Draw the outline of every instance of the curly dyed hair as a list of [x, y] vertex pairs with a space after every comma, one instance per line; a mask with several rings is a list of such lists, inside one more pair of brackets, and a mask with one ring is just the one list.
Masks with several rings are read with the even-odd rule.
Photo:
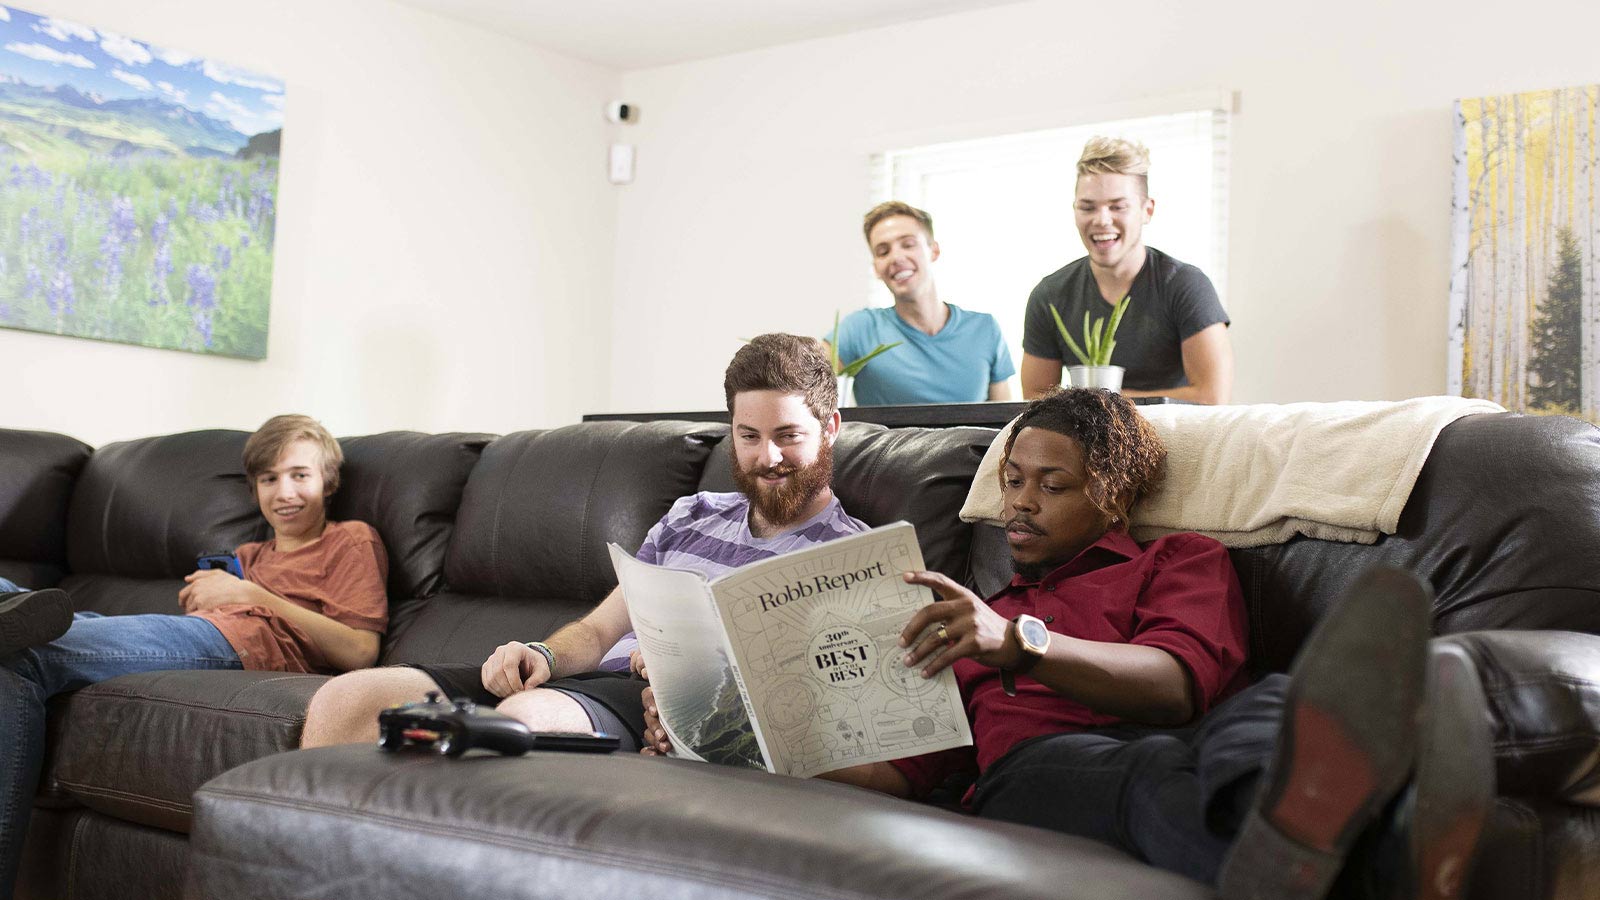
[[1005, 456], [1008, 460], [1018, 434], [1025, 428], [1039, 428], [1065, 435], [1076, 441], [1083, 450], [1088, 477], [1087, 494], [1091, 502], [1113, 523], [1113, 528], [1127, 529], [1129, 522], [1129, 509], [1138, 499], [1161, 484], [1167, 452], [1151, 426], [1123, 395], [1099, 388], [1066, 388], [1035, 399], [1020, 415], [1005, 444]]

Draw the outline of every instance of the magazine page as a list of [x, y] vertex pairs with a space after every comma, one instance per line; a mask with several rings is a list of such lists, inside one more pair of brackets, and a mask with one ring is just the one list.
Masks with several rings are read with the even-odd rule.
[[905, 583], [901, 574], [924, 567], [913, 526], [901, 522], [745, 566], [718, 578], [711, 586], [769, 770], [802, 778], [853, 765], [894, 759], [971, 744], [970, 730], [953, 673], [948, 668], [932, 679], [922, 679], [919, 668], [905, 668], [898, 636], [917, 608], [937, 599], [930, 589]]
[[720, 624], [711, 604], [711, 594], [705, 577], [696, 572], [657, 567], [638, 561], [614, 543], [608, 546], [653, 687], [656, 706], [673, 747], [673, 756], [731, 765], [766, 769], [726, 654]]

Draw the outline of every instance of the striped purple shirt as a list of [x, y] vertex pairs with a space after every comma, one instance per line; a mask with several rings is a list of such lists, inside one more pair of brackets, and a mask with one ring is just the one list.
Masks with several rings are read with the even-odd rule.
[[[680, 498], [647, 535], [636, 556], [640, 561], [666, 567], [696, 571], [711, 579], [750, 563], [868, 530], [868, 525], [846, 514], [836, 496], [820, 513], [794, 527], [767, 538], [756, 537], [749, 529], [749, 499], [741, 492], [721, 493], [703, 492]], [[602, 671], [627, 671], [630, 652], [637, 648], [637, 639], [631, 631], [606, 653], [600, 665]]]

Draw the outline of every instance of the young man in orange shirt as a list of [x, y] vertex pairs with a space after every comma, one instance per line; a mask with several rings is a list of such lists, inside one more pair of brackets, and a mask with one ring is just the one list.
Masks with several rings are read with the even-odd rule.
[[177, 599], [185, 614], [110, 616], [72, 612], [69, 596], [58, 590], [0, 594], [0, 841], [0, 899], [10, 897], [45, 750], [45, 702], [51, 697], [124, 674], [177, 669], [244, 669], [298, 672], [335, 672], [372, 665], [378, 655], [379, 637], [387, 626], [387, 555], [376, 531], [364, 522], [327, 522], [325, 503], [338, 485], [342, 451], [323, 426], [306, 416], [277, 416], [248, 439], [243, 456], [245, 471], [260, 509], [274, 533], [270, 540], [242, 545], [236, 551], [244, 578], [219, 570], [199, 570], [188, 575]]

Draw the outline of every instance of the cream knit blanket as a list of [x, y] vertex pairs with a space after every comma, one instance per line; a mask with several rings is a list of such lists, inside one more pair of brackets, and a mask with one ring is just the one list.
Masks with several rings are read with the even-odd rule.
[[[1148, 540], [1177, 531], [1197, 531], [1234, 548], [1281, 543], [1297, 533], [1324, 540], [1373, 543], [1380, 533], [1394, 533], [1404, 505], [1440, 430], [1465, 415], [1505, 411], [1499, 405], [1483, 400], [1439, 396], [1392, 402], [1352, 401], [1274, 405], [1205, 406], [1173, 404], [1138, 406], [1169, 451], [1164, 485], [1140, 501], [1130, 513], [1135, 539]], [[964, 521], [1003, 524], [999, 469], [1011, 423], [1001, 430], [983, 458], [959, 517]]]

